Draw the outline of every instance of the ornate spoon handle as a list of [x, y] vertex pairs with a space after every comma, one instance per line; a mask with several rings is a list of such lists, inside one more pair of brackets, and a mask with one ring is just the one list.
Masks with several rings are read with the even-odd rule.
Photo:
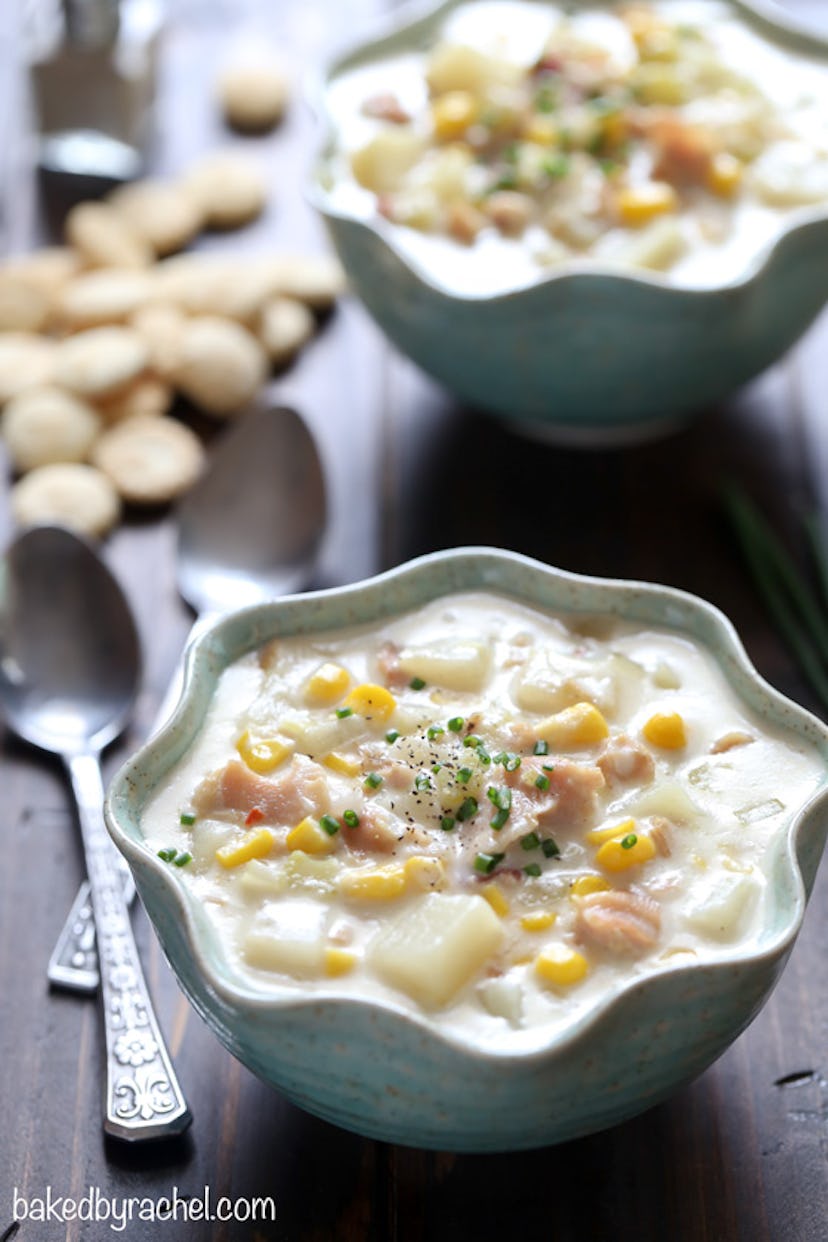
[[106, 1050], [106, 1073], [104, 1128], [108, 1134], [126, 1140], [149, 1140], [182, 1132], [192, 1119], [161, 1035], [143, 975], [131, 927], [121, 879], [102, 817], [103, 787], [97, 754], [78, 754], [65, 757], [77, 803], [97, 932]]
[[[60, 933], [47, 967], [47, 975], [52, 985], [79, 993], [94, 994], [99, 984], [98, 964], [95, 943], [95, 923], [89, 898], [88, 885], [84, 882], [81, 886]], [[184, 651], [179, 659], [155, 719], [150, 736], [157, 732], [172, 714], [180, 697], [184, 682], [184, 661], [187, 649], [195, 638], [215, 620], [217, 613], [205, 613], [197, 618], [188, 636]], [[125, 861], [110, 843], [110, 848], [121, 872], [127, 906], [131, 903], [135, 892], [131, 874]]]

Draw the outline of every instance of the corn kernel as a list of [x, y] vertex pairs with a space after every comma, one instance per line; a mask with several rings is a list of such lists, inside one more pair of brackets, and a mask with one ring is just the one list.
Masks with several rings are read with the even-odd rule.
[[416, 855], [407, 859], [404, 864], [404, 870], [407, 884], [412, 887], [424, 890], [441, 889], [445, 882], [445, 864], [441, 859], [433, 857]]
[[675, 211], [678, 204], [677, 192], [666, 182], [654, 181], [631, 187], [626, 187], [619, 192], [616, 201], [618, 213], [622, 223], [629, 227], [641, 227], [660, 215]]
[[351, 972], [357, 964], [358, 959], [356, 954], [348, 950], [335, 947], [326, 947], [324, 954], [324, 973], [330, 977], [337, 977]]
[[345, 871], [340, 878], [340, 892], [347, 898], [368, 901], [391, 901], [403, 895], [407, 886], [407, 881], [404, 867], [398, 864], [390, 864], [371, 870], [355, 870]]
[[384, 720], [388, 718], [396, 706], [396, 700], [389, 690], [383, 686], [369, 683], [365, 683], [355, 687], [348, 695], [344, 702], [344, 706], [348, 707], [357, 714], [367, 718], [377, 717]]
[[626, 117], [620, 111], [609, 114], [603, 118], [601, 136], [604, 144], [611, 148], [617, 147], [626, 142], [629, 136], [629, 129]]
[[270, 829], [263, 827], [245, 835], [241, 841], [235, 844], [231, 843], [218, 848], [215, 856], [220, 865], [228, 869], [236, 867], [253, 859], [258, 859], [267, 855], [273, 847], [274, 841], [274, 835]]
[[635, 821], [631, 818], [612, 826], [591, 830], [586, 833], [586, 841], [590, 844], [599, 845], [608, 840], [619, 839], [635, 831], [636, 827]]
[[322, 763], [331, 770], [340, 774], [351, 777], [357, 776], [361, 771], [361, 767], [360, 763], [337, 752], [332, 752], [322, 759]]
[[337, 844], [337, 839], [326, 832], [315, 818], [308, 816], [300, 821], [287, 835], [286, 842], [289, 851], [299, 850], [307, 854], [321, 854], [328, 853], [335, 849]]
[[540, 953], [535, 960], [535, 973], [542, 982], [558, 987], [568, 987], [582, 980], [588, 972], [589, 968], [586, 958], [580, 952], [561, 946], [551, 946]]
[[304, 697], [307, 704], [311, 706], [327, 706], [337, 702], [344, 696], [350, 683], [350, 676], [345, 668], [333, 662], [326, 662], [320, 666], [308, 680], [305, 687]]
[[562, 710], [543, 721], [536, 729], [538, 738], [559, 747], [592, 745], [608, 736], [609, 730], [604, 716], [593, 704], [583, 701]]
[[709, 167], [706, 180], [707, 186], [714, 194], [724, 198], [732, 197], [741, 185], [743, 173], [743, 165], [737, 158], [726, 152], [719, 152], [713, 158]]
[[647, 741], [660, 748], [674, 750], [683, 748], [687, 741], [686, 731], [683, 719], [678, 713], [656, 713], [646, 721], [643, 727], [642, 732]]
[[557, 144], [560, 138], [560, 131], [559, 127], [552, 118], [535, 114], [529, 119], [523, 133], [523, 137], [528, 141], [543, 146], [551, 146]]
[[236, 749], [247, 766], [253, 771], [259, 774], [269, 774], [294, 752], [295, 744], [292, 740], [280, 738], [252, 739], [246, 729], [236, 743]]
[[521, 919], [521, 926], [525, 931], [532, 932], [540, 932], [546, 930], [555, 923], [557, 916], [555, 912], [549, 911], [535, 911], [525, 914]]
[[572, 894], [577, 897], [582, 897], [594, 892], [605, 891], [610, 888], [609, 883], [601, 876], [594, 874], [587, 874], [577, 878], [573, 883], [571, 887]]
[[[596, 853], [595, 860], [598, 865], [612, 872], [619, 872], [644, 863], [653, 858], [656, 852], [655, 844], [648, 835], [630, 834], [627, 838], [606, 841]], [[623, 841], [633, 839], [632, 844], [625, 847]]]
[[432, 121], [436, 137], [443, 142], [461, 138], [477, 118], [478, 106], [474, 97], [470, 92], [461, 90], [451, 90], [439, 96], [432, 104]]
[[486, 900], [493, 910], [499, 917], [503, 918], [510, 912], [510, 905], [500, 887], [496, 883], [491, 883], [486, 885], [479, 890], [481, 896]]

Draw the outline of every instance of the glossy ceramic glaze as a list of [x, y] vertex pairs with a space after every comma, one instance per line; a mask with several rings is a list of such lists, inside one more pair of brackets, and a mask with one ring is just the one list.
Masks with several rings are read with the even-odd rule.
[[[740, 279], [713, 289], [685, 289], [672, 285], [668, 274], [555, 270], [530, 286], [488, 297], [463, 296], [437, 283], [407, 259], [395, 241], [395, 227], [382, 220], [365, 221], [335, 208], [325, 188], [334, 147], [331, 117], [326, 108], [326, 86], [344, 72], [378, 59], [432, 44], [447, 13], [463, 0], [449, 0], [423, 15], [389, 25], [378, 36], [333, 61], [318, 92], [318, 110], [327, 131], [310, 192], [325, 220], [354, 290], [395, 345], [465, 401], [497, 414], [534, 435], [564, 443], [594, 445], [629, 442], [666, 433], [706, 406], [719, 401], [777, 360], [807, 328], [828, 298], [828, 271], [822, 257], [828, 238], [828, 209], [809, 211], [807, 221], [792, 222], [774, 244], [767, 245]], [[828, 41], [801, 31], [772, 6], [736, 1], [733, 7], [766, 39], [782, 48], [824, 57], [828, 74]]]
[[363, 1134], [404, 1144], [469, 1151], [518, 1149], [561, 1141], [616, 1123], [649, 1107], [710, 1064], [749, 1022], [769, 994], [796, 938], [828, 830], [826, 785], [784, 828], [769, 864], [773, 897], [758, 943], [725, 964], [684, 965], [620, 987], [546, 1046], [530, 1055], [479, 1052], [441, 1030], [438, 1016], [413, 1016], [399, 1007], [325, 997], [324, 991], [278, 998], [234, 974], [201, 907], [142, 839], [142, 811], [156, 786], [163, 781], [200, 728], [220, 673], [232, 661], [272, 637], [374, 621], [454, 591], [481, 589], [504, 593], [529, 604], [561, 612], [615, 612], [631, 620], [681, 629], [710, 648], [739, 696], [773, 726], [810, 743], [828, 760], [828, 731], [819, 721], [771, 689], [753, 670], [729, 622], [708, 603], [669, 588], [573, 576], [505, 551], [473, 549], [433, 554], [363, 583], [242, 610], [219, 621], [189, 652], [184, 696], [171, 722], [121, 770], [110, 791], [106, 809], [110, 831], [131, 864], [138, 889], [182, 988], [224, 1044], [259, 1076], [314, 1113]]

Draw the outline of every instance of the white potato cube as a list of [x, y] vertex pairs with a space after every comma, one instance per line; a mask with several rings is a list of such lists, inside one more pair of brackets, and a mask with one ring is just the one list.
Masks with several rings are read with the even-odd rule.
[[720, 876], [711, 883], [697, 886], [698, 896], [688, 907], [686, 920], [690, 927], [706, 936], [720, 940], [734, 939], [739, 933], [749, 909], [758, 895], [758, 882], [753, 876], [729, 874]]
[[408, 906], [405, 911], [379, 931], [372, 943], [369, 954], [372, 966], [386, 983], [406, 993], [426, 1008], [443, 1007], [473, 976], [499, 947], [503, 937], [502, 924], [487, 902], [481, 896], [452, 895], [429, 893]]
[[242, 953], [247, 963], [260, 969], [285, 973], [299, 977], [312, 977], [321, 975], [324, 968], [324, 955], [328, 914], [323, 906], [313, 901], [296, 900], [269, 903], [258, 913], [246, 935], [242, 939]]
[[485, 980], [480, 986], [478, 992], [482, 1004], [493, 1016], [505, 1018], [513, 1027], [520, 1027], [522, 1022], [523, 989], [517, 981], [504, 977]]
[[280, 895], [287, 888], [287, 876], [281, 863], [276, 864], [254, 859], [241, 866], [238, 870], [236, 883], [240, 894], [245, 900], [257, 902]]
[[464, 90], [478, 95], [494, 85], [515, 85], [523, 73], [519, 65], [503, 59], [491, 56], [467, 45], [443, 43], [437, 46], [430, 56], [426, 73], [426, 79], [431, 92], [437, 95], [454, 90]]
[[460, 640], [455, 642], [447, 642], [439, 647], [418, 648], [408, 647], [402, 650], [399, 657], [399, 667], [407, 676], [422, 678], [427, 684], [436, 685], [458, 691], [480, 692], [488, 678], [491, 666], [491, 647], [487, 644], [470, 640]]
[[409, 127], [396, 126], [381, 131], [363, 147], [353, 152], [351, 156], [351, 166], [354, 176], [360, 185], [376, 193], [387, 193], [397, 189], [410, 169], [414, 166], [424, 153], [425, 145], [424, 138]]

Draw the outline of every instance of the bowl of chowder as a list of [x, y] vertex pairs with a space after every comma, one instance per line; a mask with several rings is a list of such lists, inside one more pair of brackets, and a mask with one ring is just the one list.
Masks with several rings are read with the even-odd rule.
[[329, 68], [318, 100], [326, 131], [312, 190], [358, 295], [397, 346], [462, 398], [548, 437], [578, 443], [623, 441], [661, 433], [763, 370], [792, 344], [824, 304], [828, 290], [820, 255], [828, 230], [828, 43], [743, 0], [682, 0], [558, 6], [541, 0], [450, 0], [343, 55]]
[[578, 577], [507, 552], [471, 548], [428, 556], [361, 584], [245, 609], [218, 622], [190, 651], [184, 693], [174, 718], [120, 772], [107, 799], [107, 820], [185, 993], [225, 1045], [255, 1072], [308, 1110], [369, 1137], [429, 1147], [472, 1151], [516, 1149], [560, 1141], [615, 1123], [654, 1104], [717, 1058], [766, 1000], [794, 943], [825, 841], [828, 730], [758, 678], [725, 617], [704, 601], [660, 586]]

